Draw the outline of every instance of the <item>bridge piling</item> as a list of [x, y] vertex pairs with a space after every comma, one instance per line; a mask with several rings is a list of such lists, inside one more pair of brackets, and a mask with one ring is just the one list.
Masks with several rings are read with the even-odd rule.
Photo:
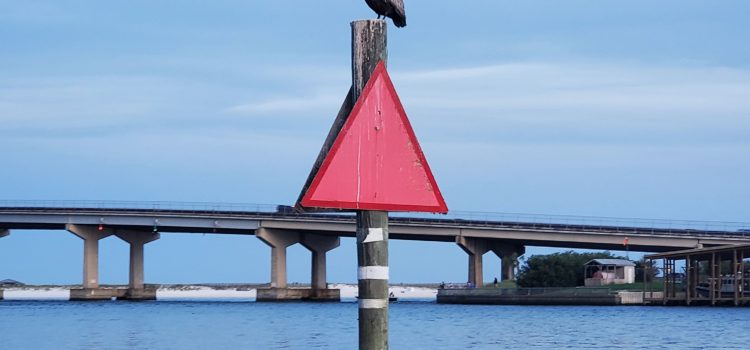
[[487, 240], [480, 239], [461, 236], [456, 236], [456, 242], [468, 255], [469, 260], [468, 269], [468, 282], [477, 288], [481, 288], [483, 285], [483, 255], [490, 250], [487, 244]]
[[336, 301], [340, 300], [340, 291], [337, 289], [328, 289], [326, 274], [327, 269], [326, 258], [327, 252], [340, 246], [340, 238], [337, 236], [328, 236], [311, 234], [301, 235], [301, 244], [311, 251], [311, 299], [326, 300]]
[[[340, 291], [336, 289], [327, 289], [326, 278], [326, 252], [340, 245], [340, 239], [336, 236], [324, 236], [312, 234], [303, 235], [295, 231], [264, 228], [260, 228], [255, 231], [257, 237], [272, 248], [271, 261], [271, 288], [261, 288], [257, 289], [256, 301], [282, 301], [301, 300], [324, 301], [340, 301]], [[286, 248], [297, 243], [301, 243], [312, 252], [312, 281], [310, 289], [302, 288], [288, 288], [286, 261]]]
[[156, 289], [152, 288], [146, 288], [144, 282], [144, 248], [145, 244], [152, 242], [160, 238], [160, 234], [150, 231], [118, 231], [114, 234], [125, 242], [129, 242], [130, 248], [129, 277], [129, 286], [124, 295], [118, 296], [118, 299], [127, 300], [156, 300]]
[[272, 248], [271, 259], [271, 288], [287, 288], [286, 249], [290, 246], [300, 242], [300, 238], [297, 232], [264, 228], [259, 228], [256, 232], [257, 237]]
[[114, 230], [108, 229], [99, 229], [95, 226], [91, 226], [68, 224], [65, 229], [84, 240], [83, 278], [82, 289], [71, 289], [70, 300], [110, 300], [113, 296], [109, 291], [105, 291], [99, 288], [99, 270], [98, 266], [99, 258], [99, 240], [111, 236]]
[[496, 254], [503, 262], [501, 277], [504, 280], [514, 280], [514, 274], [515, 260], [519, 256], [525, 254], [525, 247], [522, 245], [506, 243], [501, 241], [478, 238], [461, 236], [456, 236], [456, 243], [469, 255], [468, 282], [477, 288], [483, 287], [483, 255], [490, 251]]
[[501, 258], [502, 264], [501, 280], [508, 280], [512, 281], [515, 280], [515, 268], [517, 264], [517, 260], [521, 255], [525, 254], [525, 247], [522, 245], [515, 244], [495, 243], [492, 250], [497, 256]]

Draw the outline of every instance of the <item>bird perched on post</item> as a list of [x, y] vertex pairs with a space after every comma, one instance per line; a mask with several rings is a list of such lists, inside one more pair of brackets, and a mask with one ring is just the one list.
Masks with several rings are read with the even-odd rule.
[[365, 0], [369, 7], [378, 14], [378, 20], [382, 16], [391, 18], [393, 21], [396, 27], [406, 27], [406, 18], [403, 0]]

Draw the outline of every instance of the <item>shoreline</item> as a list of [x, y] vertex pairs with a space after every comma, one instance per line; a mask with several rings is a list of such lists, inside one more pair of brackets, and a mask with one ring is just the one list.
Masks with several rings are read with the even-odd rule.
[[[157, 301], [234, 301], [255, 302], [258, 288], [268, 288], [268, 284], [148, 284], [157, 288]], [[25, 286], [2, 287], [5, 301], [65, 301], [70, 299], [70, 289], [80, 288], [80, 285], [28, 285]], [[388, 289], [401, 301], [415, 301], [434, 302], [437, 298], [437, 286], [413, 284], [415, 285], [393, 285]], [[355, 302], [358, 290], [357, 284], [341, 283], [330, 283], [329, 288], [341, 290], [341, 302]], [[290, 284], [290, 288], [310, 288], [305, 284]], [[102, 288], [122, 288], [127, 286], [119, 285], [102, 285]]]

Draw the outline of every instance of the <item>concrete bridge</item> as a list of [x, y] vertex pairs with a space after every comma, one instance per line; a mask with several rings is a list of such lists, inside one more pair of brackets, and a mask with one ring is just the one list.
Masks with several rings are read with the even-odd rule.
[[[258, 291], [258, 301], [294, 299], [339, 300], [338, 290], [326, 289], [326, 253], [340, 245], [340, 237], [356, 237], [354, 216], [348, 213], [332, 214], [300, 214], [284, 206], [254, 206], [231, 204], [140, 202], [91, 202], [59, 201], [37, 202], [0, 202], [0, 237], [7, 236], [11, 230], [66, 230], [84, 240], [83, 288], [71, 291], [71, 299], [154, 299], [155, 291], [146, 289], [144, 283], [144, 245], [159, 238], [159, 232], [255, 235], [272, 248], [271, 288]], [[468, 280], [478, 286], [482, 286], [482, 255], [491, 251], [506, 261], [523, 255], [527, 246], [623, 250], [625, 241], [631, 251], [660, 252], [691, 248], [750, 243], [750, 223], [738, 223], [632, 219], [514, 214], [454, 213], [453, 216], [433, 216], [413, 217], [394, 215], [390, 216], [389, 237], [393, 239], [456, 242], [469, 256]], [[100, 288], [98, 281], [98, 240], [115, 235], [130, 244], [130, 270], [129, 287], [125, 290], [112, 291]], [[286, 247], [299, 243], [311, 251], [311, 289], [288, 289], [286, 274]], [[513, 263], [503, 267], [502, 279], [513, 279]]]

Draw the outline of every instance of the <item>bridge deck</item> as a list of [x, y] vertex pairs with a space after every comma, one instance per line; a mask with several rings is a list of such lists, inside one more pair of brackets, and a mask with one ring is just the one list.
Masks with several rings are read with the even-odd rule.
[[[623, 250], [626, 237], [631, 250], [658, 252], [701, 246], [750, 243], [750, 224], [711, 222], [552, 216], [509, 214], [498, 219], [488, 218], [478, 219], [440, 216], [426, 217], [415, 217], [397, 214], [390, 217], [391, 237], [395, 239], [438, 241], [455, 241], [457, 236], [464, 236], [512, 241], [523, 245]], [[235, 207], [225, 208], [219, 205], [212, 207], [168, 209], [163, 205], [134, 208], [117, 208], [108, 206], [66, 207], [57, 203], [49, 206], [0, 206], [0, 229], [64, 229], [68, 223], [122, 227], [143, 230], [156, 229], [161, 232], [253, 234], [258, 227], [265, 227], [350, 237], [354, 236], [354, 216], [350, 213], [325, 214], [315, 213], [300, 214], [279, 205], [276, 211], [251, 210]], [[508, 220], [511, 215], [522, 219], [532, 219], [535, 221]], [[655, 227], [647, 227], [647, 223], [653, 223]], [[468, 218], [477, 213], [469, 213]]]

